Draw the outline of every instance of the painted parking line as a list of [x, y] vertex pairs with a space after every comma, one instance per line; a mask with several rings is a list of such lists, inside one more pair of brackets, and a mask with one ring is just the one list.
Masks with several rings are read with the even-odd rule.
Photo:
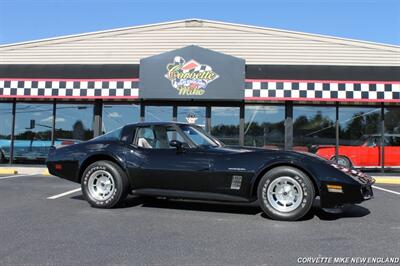
[[23, 177], [37, 175], [35, 174], [29, 174], [21, 175], [15, 174], [17, 175], [4, 176], [0, 177], [0, 180], [13, 178], [16, 177]]
[[395, 194], [400, 195], [400, 192], [395, 191], [379, 187], [375, 186], [371, 186], [375, 189], [376, 189], [391, 193]]
[[78, 189], [75, 189], [68, 191], [58, 194], [48, 197], [46, 198], [49, 199], [54, 199], [61, 198], [61, 197], [69, 195], [74, 193], [77, 192], [81, 191], [81, 188], [76, 188]]
[[400, 184], [400, 177], [387, 177], [377, 176], [373, 176], [373, 178], [374, 178], [376, 182], [374, 183], [379, 184]]

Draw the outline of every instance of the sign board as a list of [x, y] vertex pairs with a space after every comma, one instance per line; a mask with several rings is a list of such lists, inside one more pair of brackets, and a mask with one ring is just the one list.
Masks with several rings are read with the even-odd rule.
[[244, 96], [245, 70], [245, 60], [218, 52], [192, 45], [183, 48], [142, 59], [140, 63], [139, 77], [140, 81], [139, 88], [139, 97], [145, 99], [172, 99], [176, 100], [183, 99], [219, 100], [242, 100]]

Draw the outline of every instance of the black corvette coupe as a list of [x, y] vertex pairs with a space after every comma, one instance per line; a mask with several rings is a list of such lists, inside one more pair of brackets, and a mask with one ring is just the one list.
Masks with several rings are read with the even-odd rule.
[[320, 196], [321, 208], [335, 208], [347, 203], [358, 203], [371, 198], [374, 179], [356, 170], [345, 168], [311, 154], [247, 147], [226, 146], [217, 139], [211, 136], [197, 125], [170, 122], [131, 124], [86, 142], [59, 148], [51, 147], [46, 165], [52, 174], [81, 184], [83, 195], [92, 206], [102, 208], [111, 208], [123, 202], [128, 193], [157, 197], [198, 199], [215, 201], [248, 202], [258, 201], [262, 209], [270, 218], [282, 220], [298, 220], [310, 210], [316, 197]]

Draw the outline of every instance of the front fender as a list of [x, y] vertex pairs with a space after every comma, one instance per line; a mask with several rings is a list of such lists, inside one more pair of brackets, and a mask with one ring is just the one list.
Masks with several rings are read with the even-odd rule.
[[276, 167], [283, 166], [288, 166], [296, 168], [308, 175], [315, 186], [316, 190], [316, 195], [319, 195], [321, 191], [321, 183], [313, 169], [304, 164], [304, 161], [299, 159], [295, 158], [280, 157], [266, 162], [257, 170], [251, 183], [251, 193], [252, 193], [251, 197], [256, 197], [256, 193], [258, 184], [261, 179], [265, 173], [272, 169]]

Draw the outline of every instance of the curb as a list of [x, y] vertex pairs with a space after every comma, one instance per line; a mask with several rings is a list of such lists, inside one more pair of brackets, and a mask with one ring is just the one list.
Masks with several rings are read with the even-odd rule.
[[42, 175], [47, 176], [51, 176], [51, 175], [48, 170], [47, 168], [43, 171]]
[[373, 177], [375, 180], [376, 181], [375, 184], [400, 184], [400, 178], [398, 177], [386, 178], [388, 177]]
[[10, 175], [14, 174], [18, 174], [18, 171], [16, 169], [10, 168], [1, 168], [0, 170], [0, 174], [12, 174]]

